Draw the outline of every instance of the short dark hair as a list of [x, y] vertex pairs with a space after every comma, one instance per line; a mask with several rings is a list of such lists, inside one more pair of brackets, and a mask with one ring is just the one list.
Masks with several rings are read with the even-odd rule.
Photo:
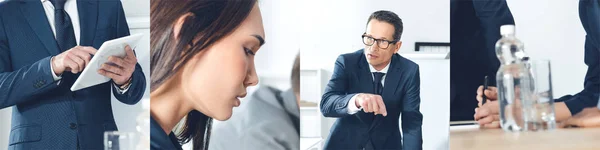
[[398, 15], [390, 11], [384, 10], [380, 10], [371, 14], [368, 20], [367, 25], [373, 19], [375, 19], [379, 21], [383, 21], [389, 23], [393, 25], [395, 29], [395, 31], [393, 35], [393, 40], [395, 41], [399, 41], [401, 37], [403, 30], [403, 24], [402, 19], [399, 18]]
[[291, 76], [291, 82], [293, 91], [295, 94], [299, 94], [300, 92], [300, 58], [299, 53], [296, 57], [294, 62], [292, 71]]

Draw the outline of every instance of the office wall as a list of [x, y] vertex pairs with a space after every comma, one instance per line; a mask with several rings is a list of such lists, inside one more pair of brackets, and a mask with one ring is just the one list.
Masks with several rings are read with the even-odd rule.
[[445, 0], [438, 0], [404, 1], [390, 0], [374, 1], [360, 0], [348, 2], [341, 0], [316, 1], [307, 0], [292, 7], [280, 9], [300, 11], [300, 18], [291, 18], [298, 28], [300, 33], [299, 39], [301, 55], [305, 58], [310, 58], [311, 61], [302, 62], [302, 68], [315, 68], [322, 67], [332, 69], [338, 54], [352, 52], [364, 47], [360, 36], [365, 32], [366, 22], [370, 14], [378, 10], [389, 10], [395, 12], [403, 20], [404, 26], [404, 32], [402, 36], [403, 45], [399, 52], [401, 53], [414, 51], [414, 42], [449, 42], [450, 35], [449, 30], [450, 19], [449, 16], [449, 1]]
[[515, 35], [525, 43], [525, 52], [529, 54], [532, 59], [547, 59], [551, 61], [554, 95], [555, 98], [568, 94], [575, 94], [583, 89], [583, 83], [587, 67], [584, 63], [584, 46], [585, 34], [578, 15], [578, 1], [574, 0], [507, 0], [509, 6], [515, 19], [517, 30]]
[[260, 84], [262, 84], [274, 86], [280, 89], [287, 89], [291, 87], [290, 84], [291, 71], [294, 59], [298, 53], [299, 47], [298, 37], [297, 36], [298, 26], [297, 22], [298, 14], [293, 11], [287, 11], [288, 8], [294, 7], [297, 1], [277, 0], [260, 0], [259, 3], [265, 31], [265, 38], [266, 42], [258, 52], [255, 58], [256, 70], [260, 78]]

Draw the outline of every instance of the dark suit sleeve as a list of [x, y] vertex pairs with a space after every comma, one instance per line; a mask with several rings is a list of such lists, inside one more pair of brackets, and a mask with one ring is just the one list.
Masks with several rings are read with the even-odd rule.
[[[484, 58], [490, 58], [492, 59], [482, 60], [483, 61], [487, 61], [488, 66], [486, 71], [488, 75], [495, 75], [500, 65], [500, 63], [496, 56], [495, 49], [495, 44], [501, 37], [499, 30], [502, 25], [511, 24], [515, 24], [513, 16], [507, 4], [506, 0], [472, 0], [473, 8], [478, 19], [482, 29], [481, 33], [483, 38], [485, 50], [484, 54], [489, 55]], [[493, 80], [492, 83], [496, 83]]]
[[596, 0], [591, 0], [587, 1], [581, 0], [579, 4], [579, 13], [582, 25], [586, 31], [585, 52], [584, 61], [588, 68], [585, 78], [584, 85], [584, 89], [580, 92], [572, 96], [571, 95], [563, 96], [555, 101], [564, 101], [572, 115], [579, 113], [583, 109], [587, 107], [596, 107], [599, 101], [600, 87], [600, 12], [600, 1]]
[[45, 93], [52, 89], [58, 87], [52, 76], [50, 57], [44, 58], [30, 65], [19, 68], [12, 68], [10, 53], [7, 36], [5, 30], [3, 19], [0, 17], [0, 109], [33, 100], [33, 97], [42, 93]]
[[403, 145], [403, 150], [418, 150], [422, 149], [422, 122], [423, 116], [420, 111], [420, 76], [418, 66], [412, 75], [407, 82], [409, 82], [407, 88], [406, 94], [404, 95], [403, 102], [402, 119]]
[[578, 113], [587, 107], [596, 107], [599, 101], [600, 85], [600, 56], [598, 48], [594, 48], [589, 38], [586, 38], [585, 55], [584, 60], [588, 68], [585, 78], [584, 85], [584, 89], [580, 92], [574, 95], [570, 95], [564, 96], [555, 101], [564, 101], [572, 115], [574, 115]]
[[[133, 72], [132, 77], [131, 85], [128, 90], [128, 91], [122, 94], [118, 94], [118, 92], [113, 92], [113, 95], [120, 101], [126, 104], [130, 104], [131, 105], [135, 104], [141, 100], [145, 91], [146, 85], [146, 81], [145, 76], [138, 62], [135, 67], [135, 71]], [[119, 6], [117, 7], [118, 11], [118, 16], [117, 29], [118, 37], [122, 37], [130, 35], [129, 28], [125, 16], [121, 2], [119, 0]], [[118, 90], [113, 85], [113, 91]]]
[[322, 114], [326, 117], [341, 117], [348, 116], [347, 107], [349, 101], [355, 94], [347, 94], [348, 86], [348, 77], [345, 70], [346, 69], [344, 60], [344, 56], [339, 56], [336, 61], [333, 73], [331, 78], [329, 82], [326, 87], [324, 95], [323, 95], [320, 103], [320, 107]]

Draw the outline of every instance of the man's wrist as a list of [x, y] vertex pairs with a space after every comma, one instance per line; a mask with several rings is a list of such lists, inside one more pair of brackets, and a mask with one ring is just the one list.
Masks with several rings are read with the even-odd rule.
[[53, 56], [52, 58], [51, 56], [50, 63], [51, 69], [53, 74], [57, 76], [60, 76], [60, 74], [58, 70], [56, 69], [58, 69], [55, 64], [54, 62], [55, 56]]
[[55, 70], [56, 67], [54, 66], [53, 59], [55, 57], [51, 57], [50, 62], [50, 70], [52, 71], [50, 71], [54, 81], [57, 81], [63, 78], [60, 76], [63, 74], [57, 74]]
[[119, 89], [123, 90], [128, 88], [127, 87], [131, 84], [132, 80], [132, 77], [130, 77], [127, 82], [121, 85], [117, 85], [119, 84], [116, 85], [120, 88]]

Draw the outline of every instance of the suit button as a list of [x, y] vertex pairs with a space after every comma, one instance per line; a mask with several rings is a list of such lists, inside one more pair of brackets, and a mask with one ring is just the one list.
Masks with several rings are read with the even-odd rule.
[[70, 123], [69, 126], [69, 128], [73, 129], [77, 129], [77, 124], [73, 123]]

